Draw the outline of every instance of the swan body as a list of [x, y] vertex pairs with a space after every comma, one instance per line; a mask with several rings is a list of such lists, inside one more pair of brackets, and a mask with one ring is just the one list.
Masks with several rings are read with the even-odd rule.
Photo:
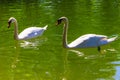
[[96, 47], [107, 44], [115, 40], [117, 38], [115, 37], [108, 39], [107, 40], [107, 36], [103, 35], [89, 34], [85, 34], [87, 35], [84, 35], [78, 38], [69, 44], [68, 45], [69, 48], [83, 48], [92, 47]]
[[63, 37], [63, 46], [66, 48], [83, 48], [94, 47], [98, 47], [98, 51], [100, 51], [100, 46], [103, 45], [107, 44], [115, 40], [116, 40], [117, 36], [116, 37], [108, 38], [108, 37], [104, 35], [90, 34], [86, 34], [81, 36], [69, 44], [67, 42], [67, 33], [68, 25], [68, 21], [67, 17], [62, 17], [57, 20], [57, 25], [61, 24], [61, 22], [64, 22], [64, 26]]
[[39, 27], [31, 27], [24, 29], [18, 36], [18, 26], [17, 21], [14, 17], [10, 17], [12, 18], [9, 18], [8, 23], [8, 28], [9, 28], [11, 23], [14, 23], [14, 27], [15, 25], [14, 30], [14, 38], [17, 40], [24, 40], [34, 38], [42, 35], [45, 30], [46, 30], [48, 26], [47, 25], [44, 27], [43, 28]]
[[48, 29], [47, 28], [47, 24], [46, 26], [42, 28], [38, 27], [33, 27], [27, 28], [18, 35], [19, 39], [28, 39], [33, 38], [39, 36], [41, 36], [43, 34], [44, 30]]

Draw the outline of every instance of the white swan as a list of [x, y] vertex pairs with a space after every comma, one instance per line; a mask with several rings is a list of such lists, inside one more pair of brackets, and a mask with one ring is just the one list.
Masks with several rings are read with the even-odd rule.
[[57, 20], [57, 24], [55, 25], [58, 25], [62, 22], [64, 22], [64, 26], [63, 37], [63, 47], [68, 48], [81, 48], [94, 47], [98, 47], [98, 51], [100, 51], [100, 46], [103, 45], [107, 44], [113, 41], [117, 38], [117, 37], [118, 36], [114, 37], [108, 39], [108, 37], [104, 35], [89, 34], [84, 34], [86, 35], [81, 36], [69, 44], [67, 42], [67, 35], [68, 25], [68, 21], [67, 17], [62, 17]]
[[41, 36], [46, 29], [47, 29], [47, 25], [44, 27], [43, 28], [39, 27], [31, 27], [24, 29], [18, 36], [18, 25], [17, 21], [14, 17], [10, 17], [8, 21], [8, 28], [9, 28], [11, 23], [14, 23], [14, 38], [17, 40], [24, 40], [32, 38], [39, 36]]

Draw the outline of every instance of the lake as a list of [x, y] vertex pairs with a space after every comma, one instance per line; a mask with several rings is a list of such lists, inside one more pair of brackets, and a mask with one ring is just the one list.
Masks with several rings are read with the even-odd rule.
[[[0, 43], [0, 80], [120, 80], [120, 43], [119, 39], [120, 33], [120, 0], [64, 0], [25, 0], [2, 0], [0, 3], [0, 38], [1, 36]], [[68, 44], [80, 36], [86, 34], [92, 33], [97, 34], [106, 35], [110, 37], [118, 35], [118, 39], [115, 41], [107, 45], [101, 46], [102, 53], [98, 52], [96, 48], [74, 49], [65, 49], [62, 44], [63, 24], [56, 26], [56, 20], [65, 15], [69, 19], [68, 40]], [[13, 37], [14, 33], [14, 26], [12, 23], [11, 28], [7, 28], [9, 17], [15, 17], [17, 20], [19, 28], [19, 33], [27, 27], [36, 26], [45, 27], [43, 26], [48, 25], [48, 29], [44, 33], [42, 36], [33, 39], [16, 41]]]

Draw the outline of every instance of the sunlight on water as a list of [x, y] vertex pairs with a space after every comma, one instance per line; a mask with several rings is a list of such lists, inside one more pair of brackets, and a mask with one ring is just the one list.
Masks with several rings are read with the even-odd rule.
[[117, 66], [114, 66], [115, 71], [116, 71], [114, 75], [113, 76], [114, 80], [119, 80], [120, 76], [120, 61], [115, 61], [110, 63]]
[[114, 80], [119, 80], [120, 78], [120, 66], [117, 66], [115, 67], [116, 71], [115, 75], [113, 76]]

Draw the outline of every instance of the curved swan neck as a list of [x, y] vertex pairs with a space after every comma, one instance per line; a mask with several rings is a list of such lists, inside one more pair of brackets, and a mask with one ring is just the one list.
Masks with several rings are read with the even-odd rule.
[[15, 20], [14, 25], [14, 39], [18, 40], [18, 24], [16, 19], [13, 20]]
[[67, 37], [68, 25], [68, 19], [66, 18], [64, 18], [64, 25], [63, 38], [63, 47], [68, 48], [67, 41]]

